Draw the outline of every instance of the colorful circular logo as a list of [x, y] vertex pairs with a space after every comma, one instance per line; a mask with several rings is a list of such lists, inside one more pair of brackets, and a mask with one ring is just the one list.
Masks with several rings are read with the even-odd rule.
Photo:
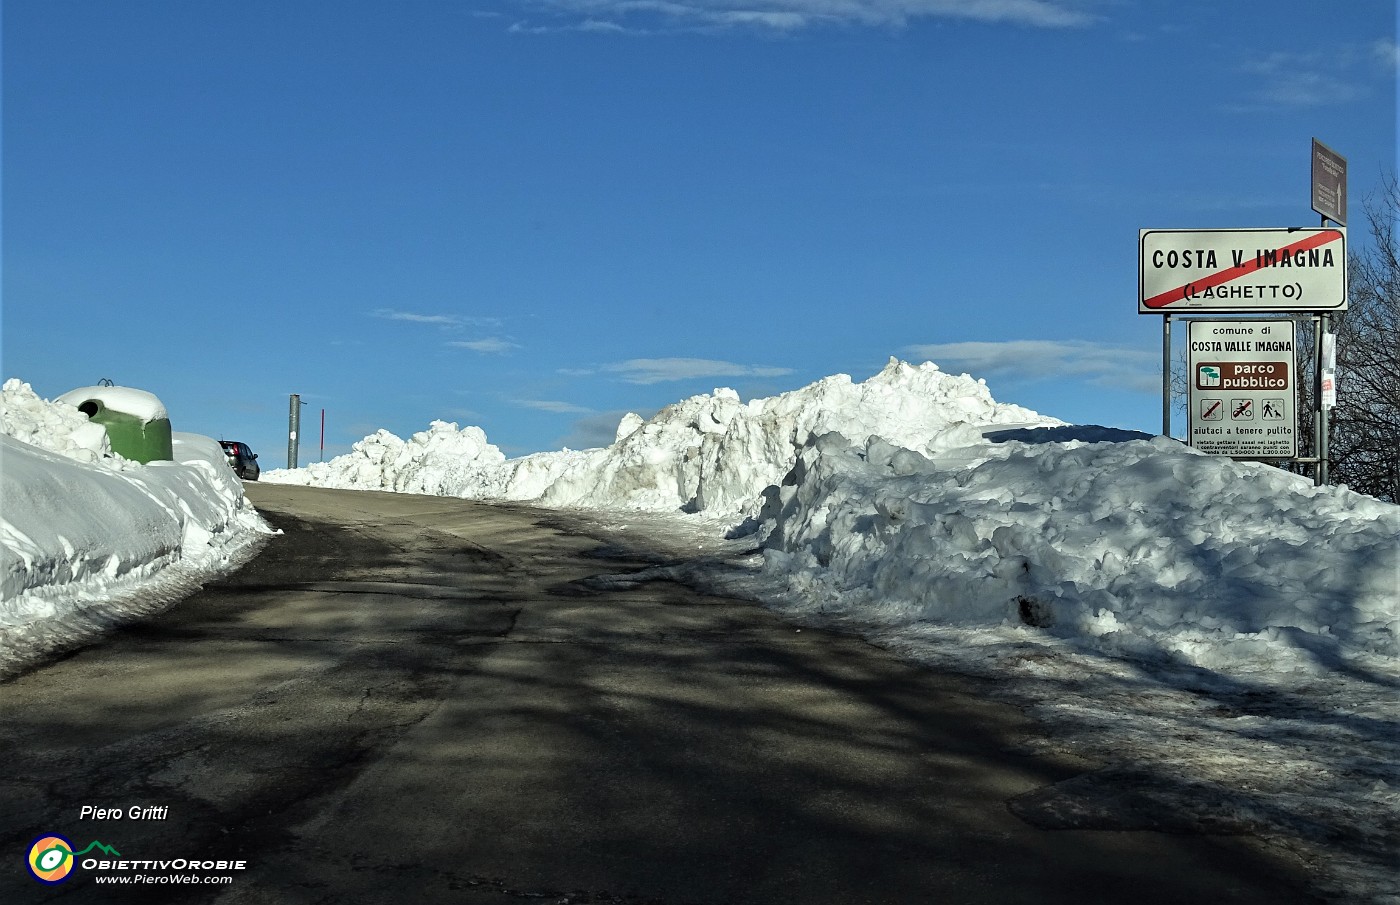
[[29, 847], [27, 862], [30, 873], [40, 882], [48, 884], [57, 884], [63, 882], [68, 878], [74, 867], [73, 845], [67, 838], [54, 834], [50, 834], [39, 837]]

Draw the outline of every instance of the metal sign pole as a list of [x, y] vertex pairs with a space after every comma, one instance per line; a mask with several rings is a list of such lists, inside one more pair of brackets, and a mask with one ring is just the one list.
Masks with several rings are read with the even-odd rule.
[[[1330, 313], [1321, 311], [1315, 325], [1315, 404], [1314, 408], [1315, 428], [1315, 454], [1318, 460], [1314, 472], [1315, 486], [1325, 486], [1328, 482], [1328, 461], [1329, 427], [1327, 413], [1323, 400], [1324, 377], [1323, 372], [1323, 337], [1330, 332]], [[1345, 210], [1345, 163], [1343, 162], [1342, 186], [1339, 191], [1340, 196], [1339, 209]], [[1325, 228], [1329, 219], [1325, 214], [1321, 216], [1320, 225]], [[1343, 267], [1348, 266], [1344, 260]]]
[[297, 468], [299, 426], [301, 402], [298, 394], [291, 394], [289, 406], [289, 433], [287, 457], [288, 469], [293, 469]]
[[[1347, 159], [1312, 137], [1311, 193], [1313, 210], [1319, 214], [1321, 227], [1326, 228], [1329, 221], [1341, 225], [1347, 222]], [[1324, 339], [1330, 332], [1330, 312], [1322, 311], [1316, 322], [1315, 340], [1316, 400], [1314, 409], [1315, 423], [1315, 453], [1317, 462], [1314, 474], [1316, 487], [1326, 485], [1329, 480], [1329, 407], [1324, 402]], [[1349, 259], [1343, 253], [1340, 263], [1345, 277], [1349, 268]], [[1335, 393], [1335, 382], [1327, 388]], [[1337, 310], [1346, 310], [1344, 304]]]
[[1171, 437], [1171, 314], [1167, 313], [1163, 318], [1163, 357], [1162, 361], [1163, 387], [1162, 436]]
[[1324, 404], [1323, 395], [1324, 373], [1323, 339], [1330, 331], [1330, 315], [1323, 312], [1320, 316], [1315, 338], [1316, 350], [1316, 403], [1315, 410], [1318, 463], [1315, 472], [1315, 486], [1325, 486], [1329, 479], [1328, 471], [1329, 441], [1328, 409]]

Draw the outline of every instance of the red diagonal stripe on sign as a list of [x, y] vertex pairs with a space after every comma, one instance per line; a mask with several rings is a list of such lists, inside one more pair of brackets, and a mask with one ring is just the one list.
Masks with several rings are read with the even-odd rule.
[[[1261, 255], [1257, 255], [1245, 263], [1191, 282], [1148, 299], [1143, 303], [1146, 308], [1162, 308], [1186, 298], [1188, 288], [1198, 291], [1218, 286], [1262, 268]], [[1281, 256], [1285, 253], [1290, 255], [1303, 251], [1307, 251], [1341, 238], [1341, 233], [1337, 231], [1328, 231], [1315, 233], [1299, 241], [1277, 249], [1277, 254]]]

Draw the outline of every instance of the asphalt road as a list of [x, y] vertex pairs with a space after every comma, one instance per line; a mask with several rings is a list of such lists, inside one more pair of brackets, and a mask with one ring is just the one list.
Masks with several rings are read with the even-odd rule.
[[[753, 604], [708, 596], [666, 581], [613, 589], [591, 577], [643, 568], [645, 550], [600, 552], [584, 520], [530, 509], [419, 497], [249, 485], [249, 494], [281, 534], [249, 566], [157, 617], [0, 685], [0, 850], [0, 902], [439, 903], [1090, 903], [1306, 903], [1303, 878], [1245, 838], [1043, 828], [1020, 818], [1007, 805], [1097, 765], [1047, 760], [1022, 743], [1036, 729], [1016, 709], [988, 700], [971, 680], [916, 668], [854, 638], [790, 626]], [[23, 866], [31, 841], [47, 832], [65, 835], [77, 849], [99, 841], [130, 861], [241, 861], [244, 869], [184, 871], [194, 877], [233, 876], [230, 885], [99, 885], [98, 875], [171, 876], [172, 869], [78, 870], [56, 887], [37, 884]], [[118, 816], [83, 815], [83, 806], [115, 809]]]

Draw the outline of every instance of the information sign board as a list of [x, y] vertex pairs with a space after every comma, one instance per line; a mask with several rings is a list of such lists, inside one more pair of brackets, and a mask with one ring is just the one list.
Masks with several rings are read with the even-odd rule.
[[1313, 210], [1325, 218], [1339, 224], [1345, 224], [1347, 215], [1347, 160], [1314, 138], [1312, 142], [1311, 194]]
[[1288, 319], [1220, 321], [1188, 320], [1188, 402], [1190, 410], [1189, 445], [1205, 453], [1252, 459], [1291, 459], [1297, 456], [1297, 368], [1295, 323]]
[[1347, 308], [1347, 255], [1345, 227], [1322, 228], [1232, 229], [1183, 230], [1169, 229], [1140, 229], [1139, 314], [1168, 314], [1213, 311], [1246, 313], [1300, 311], [1338, 311]]

